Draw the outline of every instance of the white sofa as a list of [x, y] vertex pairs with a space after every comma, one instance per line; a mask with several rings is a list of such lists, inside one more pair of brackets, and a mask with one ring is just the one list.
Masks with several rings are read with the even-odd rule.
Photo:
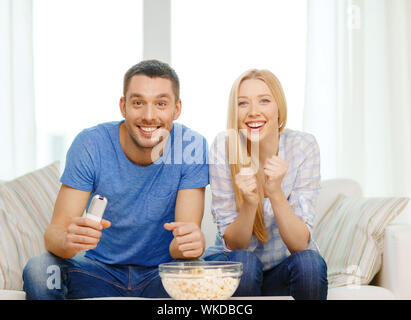
[[[411, 261], [411, 229], [410, 225], [393, 223], [385, 229], [385, 239], [382, 268], [370, 285], [360, 286], [349, 286], [329, 289], [328, 299], [372, 299], [411, 299], [411, 276], [408, 271]], [[323, 182], [321, 192], [317, 204], [317, 221], [331, 205], [340, 193], [349, 196], [356, 195], [360, 197], [362, 193], [361, 188], [355, 181], [343, 179], [336, 179]], [[215, 238], [216, 228], [212, 220], [212, 216], [210, 210], [211, 197], [209, 187], [207, 187], [206, 194], [205, 212], [202, 227], [205, 234], [206, 242], [207, 246], [212, 244]], [[12, 290], [0, 290], [0, 300], [5, 299], [24, 299], [26, 294], [22, 291]]]

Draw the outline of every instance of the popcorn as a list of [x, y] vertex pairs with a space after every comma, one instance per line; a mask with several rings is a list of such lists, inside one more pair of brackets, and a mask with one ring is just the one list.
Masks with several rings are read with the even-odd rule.
[[224, 272], [220, 269], [205, 269], [201, 267], [199, 267], [186, 271], [180, 270], [180, 272], [170, 275], [163, 275], [162, 280], [163, 286], [171, 297], [178, 300], [222, 300], [230, 298], [237, 288], [240, 280], [239, 275], [231, 272]]

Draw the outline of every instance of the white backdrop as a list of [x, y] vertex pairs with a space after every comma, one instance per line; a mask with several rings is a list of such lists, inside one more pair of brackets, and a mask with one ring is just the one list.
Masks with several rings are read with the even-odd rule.
[[35, 135], [35, 123], [34, 100], [32, 36], [32, 0], [0, 0], [0, 148], [1, 152], [0, 169], [0, 179], [6, 180], [25, 173], [34, 169], [36, 164], [35, 159], [36, 146]]
[[[225, 1], [171, 1], [171, 62], [182, 79], [183, 114], [181, 121], [200, 131], [210, 142], [221, 129], [225, 128], [228, 92], [234, 78], [245, 69], [251, 67], [266, 67], [276, 73], [284, 85], [290, 108], [289, 127], [314, 133], [320, 143], [323, 178], [346, 177], [357, 179], [369, 196], [411, 195], [411, 91], [411, 0], [308, 0], [307, 7], [299, 1]], [[133, 11], [117, 5], [117, 11], [110, 10], [109, 2], [83, 1], [44, 0], [36, 1], [37, 9], [48, 8], [50, 14], [39, 20], [34, 31], [36, 42], [36, 94], [34, 98], [33, 71], [32, 0], [0, 0], [0, 148], [1, 152], [0, 179], [8, 179], [48, 163], [56, 154], [48, 154], [50, 145], [44, 135], [67, 135], [66, 144], [60, 153], [64, 155], [74, 135], [86, 126], [120, 117], [117, 104], [121, 89], [121, 78], [127, 67], [142, 59], [142, 1], [133, 2]], [[305, 28], [296, 27], [307, 22], [309, 38], [305, 39]], [[113, 20], [114, 15], [123, 17], [120, 25]], [[37, 129], [35, 124], [34, 101], [36, 101]], [[56, 139], [55, 145], [60, 145], [62, 140]], [[93, 10], [98, 2], [100, 11]], [[230, 23], [225, 16], [234, 18]], [[36, 143], [36, 132], [40, 142]]]
[[322, 159], [322, 175], [324, 179], [336, 177], [352, 178], [360, 182], [367, 196], [411, 196], [411, 92], [411, 1], [405, 0], [308, 0], [307, 74], [306, 101], [304, 115], [304, 129], [315, 134], [320, 144]]

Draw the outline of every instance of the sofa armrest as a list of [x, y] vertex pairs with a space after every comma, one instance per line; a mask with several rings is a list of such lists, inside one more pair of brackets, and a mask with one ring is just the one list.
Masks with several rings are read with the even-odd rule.
[[392, 291], [397, 299], [411, 299], [411, 275], [410, 271], [411, 259], [411, 225], [405, 224], [398, 225], [391, 225], [386, 228], [385, 232], [383, 258], [382, 267], [378, 279], [379, 285]]

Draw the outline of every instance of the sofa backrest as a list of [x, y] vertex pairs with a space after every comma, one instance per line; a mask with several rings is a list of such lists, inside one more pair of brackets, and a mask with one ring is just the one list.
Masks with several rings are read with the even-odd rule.
[[357, 181], [350, 179], [329, 179], [321, 182], [321, 189], [317, 199], [316, 206], [316, 216], [314, 222], [314, 227], [323, 215], [331, 206], [337, 199], [339, 195], [351, 196], [355, 196], [362, 197], [362, 190], [360, 185]]

